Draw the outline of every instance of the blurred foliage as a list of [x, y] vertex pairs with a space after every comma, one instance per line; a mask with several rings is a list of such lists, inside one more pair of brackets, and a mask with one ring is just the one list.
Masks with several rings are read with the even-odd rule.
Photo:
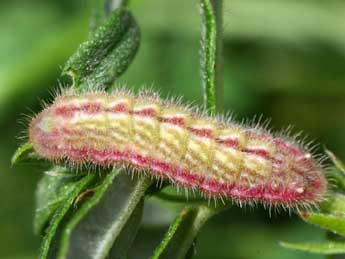
[[[338, 0], [321, 1], [298, 0], [225, 0], [224, 96], [224, 111], [235, 111], [237, 120], [259, 114], [272, 118], [272, 125], [276, 130], [293, 123], [297, 131], [303, 129], [309, 136], [331, 149], [343, 160], [345, 156], [345, 138], [343, 132], [345, 125], [345, 72], [345, 2]], [[50, 92], [66, 80], [61, 78], [60, 83], [55, 81], [65, 61], [87, 35], [90, 6], [86, 1], [76, 0], [70, 1], [64, 0], [4, 1], [0, 2], [0, 121], [1, 127], [0, 144], [0, 220], [0, 244], [7, 244], [1, 246], [0, 258], [37, 258], [39, 238], [33, 235], [32, 225], [34, 206], [34, 191], [42, 170], [35, 168], [31, 163], [10, 168], [11, 154], [22, 140], [15, 141], [15, 137], [23, 135], [26, 124], [22, 125], [16, 122], [24, 117], [21, 113], [28, 114], [41, 109], [40, 100], [50, 98]], [[133, 0], [129, 3], [142, 30], [142, 42], [137, 58], [120, 82], [136, 89], [145, 85], [160, 91], [163, 96], [177, 95], [200, 104], [202, 100], [199, 62], [200, 24], [198, 9], [195, 1], [183, 1]], [[253, 258], [322, 258], [317, 256], [283, 249], [278, 246], [277, 240], [310, 241], [321, 241], [325, 239], [324, 231], [305, 224], [295, 216], [282, 213], [269, 217], [268, 212], [261, 209], [245, 209], [234, 208], [225, 213], [217, 216], [202, 230], [196, 246], [197, 258], [227, 258], [230, 248], [232, 257]], [[130, 258], [145, 258], [156, 246], [177, 211], [174, 207], [161, 208], [154, 204], [159, 202], [153, 198], [144, 208], [144, 222], [135, 241], [137, 249], [131, 252]], [[140, 240], [151, 242], [152, 246], [140, 247]], [[242, 250], [245, 242], [247, 249]]]

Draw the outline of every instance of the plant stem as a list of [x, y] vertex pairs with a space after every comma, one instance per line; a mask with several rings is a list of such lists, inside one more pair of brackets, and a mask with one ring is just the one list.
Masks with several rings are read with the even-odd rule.
[[216, 20], [216, 41], [215, 74], [215, 78], [216, 106], [216, 111], [221, 111], [222, 109], [223, 101], [222, 103], [223, 89], [223, 0], [211, 0]]
[[204, 103], [209, 113], [214, 114], [221, 109], [222, 104], [221, 99], [221, 94], [223, 86], [222, 71], [223, 64], [222, 55], [223, 44], [222, 39], [223, 20], [222, 16], [223, 4], [222, 0], [200, 0], [202, 23], [202, 54], [201, 58], [202, 70], [202, 80], [204, 91]]
[[[210, 114], [215, 114], [221, 107], [222, 77], [222, 54], [222, 0], [200, 0], [201, 13], [202, 19], [202, 44], [201, 49], [202, 79], [204, 91], [204, 103], [207, 109]], [[151, 259], [170, 258], [185, 258], [187, 254], [192, 256], [193, 252], [191, 248], [199, 231], [209, 218], [223, 210], [228, 209], [228, 205], [216, 208], [202, 205], [195, 207], [185, 207], [169, 228], [163, 240], [156, 249]], [[163, 195], [159, 194], [164, 198], [172, 198]], [[174, 201], [181, 201], [178, 197]]]
[[170, 226], [163, 240], [153, 253], [151, 259], [155, 259], [172, 258], [180, 259], [184, 259], [194, 241], [196, 236], [199, 231], [209, 218], [218, 213], [220, 211], [204, 206], [199, 206], [197, 207], [187, 207], [183, 209]]

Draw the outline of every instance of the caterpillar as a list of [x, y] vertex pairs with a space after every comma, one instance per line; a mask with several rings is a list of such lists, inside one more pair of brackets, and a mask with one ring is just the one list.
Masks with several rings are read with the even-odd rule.
[[272, 134], [268, 131], [257, 127], [250, 127], [203, 113], [182, 105], [178, 102], [161, 100], [157, 95], [144, 93], [134, 94], [124, 90], [118, 90], [110, 94], [100, 91], [90, 91], [78, 94], [70, 90], [57, 96], [53, 102], [31, 120], [29, 128], [29, 140], [37, 154], [43, 158], [53, 161], [66, 160], [78, 165], [88, 162], [92, 164], [104, 166], [128, 165], [134, 168], [146, 171], [150, 174], [161, 179], [169, 179], [178, 186], [198, 191], [209, 197], [224, 197], [240, 203], [255, 203], [292, 208], [306, 207], [317, 204], [324, 199], [327, 191], [327, 182], [321, 162], [298, 143]]

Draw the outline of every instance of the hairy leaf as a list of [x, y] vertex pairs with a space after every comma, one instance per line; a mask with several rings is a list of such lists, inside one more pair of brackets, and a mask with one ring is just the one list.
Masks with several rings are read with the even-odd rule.
[[105, 20], [107, 16], [106, 9], [106, 4], [104, 0], [95, 0], [94, 3], [92, 10], [92, 15], [90, 21], [90, 33], [92, 34]]
[[83, 89], [93, 88], [99, 86], [109, 86], [127, 69], [135, 55], [139, 46], [140, 38], [140, 30], [135, 20], [129, 11], [124, 8], [118, 8], [110, 14], [109, 18], [90, 35], [88, 40], [82, 44], [67, 62], [64, 69], [64, 73], [71, 75], [77, 88], [79, 87]]
[[71, 218], [64, 228], [62, 235], [62, 239], [59, 254], [59, 258], [100, 258], [106, 258], [114, 245], [118, 251], [112, 251], [113, 254], [118, 253], [122, 254], [127, 250], [134, 238], [139, 224], [143, 205], [141, 202], [143, 196], [151, 181], [143, 177], [132, 177], [118, 169], [110, 173], [96, 190], [92, 198], [85, 202], [82, 206]]
[[303, 212], [299, 214], [306, 222], [317, 225], [328, 230], [341, 235], [345, 235], [345, 196], [338, 193], [334, 193], [329, 198], [327, 202], [323, 203], [321, 207], [322, 211], [317, 213], [313, 212]]
[[345, 195], [338, 193], [333, 193], [329, 198], [327, 202], [322, 204], [321, 207], [323, 213], [326, 213], [338, 216], [343, 216], [345, 220]]
[[328, 181], [330, 184], [330, 189], [335, 189], [335, 190], [339, 189], [343, 191], [345, 191], [345, 175], [340, 171], [336, 168], [331, 169], [333, 170], [328, 171], [327, 177]]
[[50, 218], [56, 210], [68, 197], [74, 189], [80, 176], [74, 174], [70, 174], [66, 168], [60, 167], [55, 167], [51, 170], [46, 172], [38, 184], [36, 192], [36, 206], [34, 222], [34, 230], [36, 234], [40, 234]]
[[327, 150], [326, 151], [327, 155], [329, 156], [335, 166], [334, 170], [330, 171], [329, 177], [328, 177], [331, 182], [335, 182], [335, 183], [340, 189], [345, 190], [345, 166], [342, 161], [335, 156], [331, 151]]
[[11, 162], [12, 165], [14, 165], [22, 161], [27, 159], [31, 156], [32, 156], [33, 151], [33, 147], [31, 143], [28, 142], [24, 144], [20, 146], [19, 146], [12, 157]]
[[316, 213], [302, 213], [302, 218], [309, 223], [310, 223], [314, 224], [331, 231], [338, 234], [345, 235], [345, 220], [344, 216], [338, 216], [330, 214]]
[[140, 40], [140, 33], [139, 28], [134, 22], [133, 25], [126, 33], [123, 37], [122, 41], [116, 47], [102, 62], [96, 69], [95, 67], [94, 73], [91, 74], [84, 79], [84, 85], [80, 86], [87, 88], [88, 85], [96, 85], [108, 86], [112, 84], [127, 68], [132, 61], [136, 53], [139, 46]]
[[125, 258], [127, 257], [127, 253], [129, 249], [133, 243], [135, 238], [137, 234], [141, 223], [143, 212], [144, 203], [144, 199], [142, 197], [142, 199], [138, 204], [119, 235], [115, 241], [115, 242], [109, 253], [109, 258]]
[[340, 159], [337, 158], [330, 150], [326, 150], [327, 155], [329, 156], [336, 167], [345, 175], [345, 166]]
[[51, 247], [53, 239], [57, 232], [58, 227], [65, 216], [72, 206], [75, 200], [82, 191], [91, 183], [95, 176], [94, 174], [87, 175], [77, 182], [75, 184], [73, 188], [70, 192], [67, 199], [66, 198], [59, 208], [57, 208], [49, 223], [46, 233], [42, 241], [40, 249], [40, 253], [39, 258], [43, 259], [48, 258], [56, 258], [55, 254], [56, 252], [54, 247]]
[[90, 22], [90, 31], [92, 32], [96, 30], [105, 20], [110, 14], [113, 10], [123, 7], [126, 7], [128, 1], [126, 0], [96, 0], [94, 5], [93, 12]]
[[318, 243], [317, 242], [313, 243], [312, 242], [308, 243], [296, 243], [280, 242], [280, 245], [286, 248], [287, 248], [308, 252], [322, 254], [344, 254], [345, 252], [345, 242], [340, 242], [331, 241], [327, 242]]
[[191, 247], [198, 232], [208, 219], [212, 216], [218, 212], [218, 211], [209, 207], [203, 206], [199, 206], [197, 207], [189, 207], [182, 210], [178, 216], [170, 226], [163, 240], [155, 250], [151, 258], [152, 259], [174, 258], [178, 259], [179, 258], [184, 259], [187, 254], [191, 253]]

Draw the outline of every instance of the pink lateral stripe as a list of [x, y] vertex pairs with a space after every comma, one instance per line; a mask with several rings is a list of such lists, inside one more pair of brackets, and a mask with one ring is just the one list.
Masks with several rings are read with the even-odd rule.
[[[266, 159], [270, 159], [269, 154], [266, 150], [262, 149], [247, 148], [242, 150], [242, 152], [244, 152], [257, 155], [262, 157]], [[225, 142], [227, 145], [233, 148], [238, 148], [238, 139], [231, 138], [231, 139], [222, 140], [222, 142], [217, 141], [220, 143]], [[62, 130], [64, 134], [71, 135], [77, 135], [81, 136], [82, 132], [74, 130], [72, 131], [65, 127], [63, 127]], [[80, 160], [85, 160], [89, 158], [85, 157], [80, 157], [83, 153], [82, 151], [79, 155], [77, 151], [73, 152], [74, 158]], [[49, 139], [53, 140], [54, 139], [58, 137], [61, 133], [59, 132], [51, 132]], [[277, 164], [278, 165], [282, 163], [282, 161], [275, 158], [272, 158], [273, 163]], [[298, 169], [294, 167], [294, 171], [299, 174], [303, 176], [304, 172], [299, 170]], [[136, 164], [139, 166], [144, 166], [146, 165], [142, 163], [138, 157], [138, 160]], [[122, 160], [128, 159], [128, 157], [124, 157]], [[97, 130], [94, 130], [94, 133], [97, 134]], [[311, 168], [312, 168], [313, 164], [310, 164]], [[108, 161], [106, 160], [103, 162], [105, 163]], [[202, 134], [198, 136], [203, 136]], [[207, 134], [206, 137], [208, 137]], [[49, 136], [44, 136], [47, 137]], [[131, 158], [134, 159], [136, 158]]]
[[186, 126], [185, 125], [185, 118], [180, 117], [176, 117], [166, 118], [163, 117], [159, 118], [159, 121], [163, 123], [167, 123], [182, 127]]
[[106, 112], [115, 113], [125, 113], [129, 112], [128, 105], [124, 102], [120, 102], [122, 103], [119, 103], [113, 106], [108, 108], [105, 110]]
[[80, 110], [88, 114], [95, 114], [100, 112], [102, 107], [102, 105], [98, 102], [88, 102], [90, 103], [86, 103], [82, 104]]
[[184, 169], [180, 168], [182, 169], [178, 169], [176, 175], [175, 174], [175, 179], [180, 182], [183, 186], [191, 188], [199, 186], [199, 185], [203, 178], [199, 175], [195, 174], [191, 174], [188, 170]]
[[202, 129], [197, 128], [193, 128], [192, 127], [188, 128], [189, 131], [194, 134], [200, 137], [208, 138], [212, 138], [212, 129], [200, 128]]
[[[71, 117], [74, 112], [82, 111], [89, 114], [93, 114], [101, 112], [101, 107], [100, 103], [91, 102], [83, 104], [81, 107], [78, 107], [71, 105], [60, 106], [55, 109], [57, 115], [67, 117]], [[191, 127], [187, 129], [192, 133], [198, 136], [208, 138], [212, 138], [212, 129], [199, 129]], [[139, 116], [148, 117], [155, 117], [157, 113], [156, 109], [150, 108], [145, 108], [145, 109], [133, 111], [131, 114]], [[185, 119], [180, 117], [174, 117], [170, 118], [159, 118], [160, 122], [170, 123], [181, 127], [185, 126]], [[129, 112], [128, 108], [126, 103], [119, 103], [112, 107], [105, 110], [113, 113], [124, 113]], [[239, 140], [234, 138], [231, 138], [223, 140], [217, 140], [217, 143], [222, 144], [229, 147], [235, 148], [235, 149], [239, 148]], [[266, 150], [255, 149], [246, 149], [242, 151], [244, 152], [250, 153], [267, 158], [269, 155]], [[289, 147], [283, 142], [285, 148]], [[281, 142], [276, 144], [281, 145]]]
[[131, 113], [134, 115], [146, 117], [155, 117], [157, 113], [157, 112], [155, 109], [151, 108], [145, 108], [140, 110], [135, 110]]
[[80, 108], [73, 105], [63, 105], [55, 108], [55, 114], [62, 117], [69, 118], [73, 116], [75, 112], [79, 111], [80, 109]]
[[76, 112], [84, 112], [90, 114], [95, 114], [100, 112], [102, 108], [102, 107], [101, 103], [97, 102], [86, 102], [88, 103], [84, 103], [79, 107], [73, 104], [63, 105], [55, 107], [55, 114], [60, 116], [68, 118], [72, 116]]
[[235, 149], [239, 148], [239, 142], [238, 138], [230, 138], [226, 139], [216, 139], [217, 143], [223, 145], [227, 147], [230, 147]]
[[266, 159], [269, 159], [270, 157], [269, 152], [267, 150], [260, 148], [246, 148], [242, 150], [242, 151], [247, 153], [256, 155], [262, 157]]
[[283, 151], [285, 151], [290, 154], [293, 154], [295, 156], [303, 156], [305, 153], [298, 149], [298, 148], [291, 145], [284, 141], [279, 139], [275, 139], [274, 142], [274, 143], [276, 146], [277, 147]]

